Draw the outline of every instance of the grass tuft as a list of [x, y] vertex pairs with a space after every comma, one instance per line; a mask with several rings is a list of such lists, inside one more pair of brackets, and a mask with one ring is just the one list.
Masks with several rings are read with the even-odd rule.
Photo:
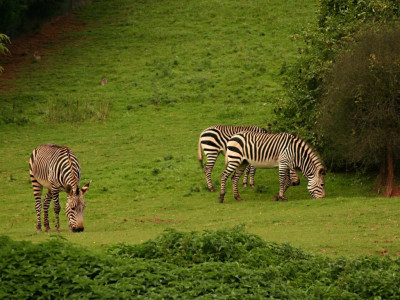
[[111, 102], [107, 100], [100, 100], [93, 103], [85, 99], [77, 99], [55, 98], [57, 99], [48, 100], [47, 106], [47, 110], [45, 112], [46, 119], [52, 122], [63, 122], [74, 123], [88, 121], [103, 121], [107, 119], [110, 113], [111, 107]]

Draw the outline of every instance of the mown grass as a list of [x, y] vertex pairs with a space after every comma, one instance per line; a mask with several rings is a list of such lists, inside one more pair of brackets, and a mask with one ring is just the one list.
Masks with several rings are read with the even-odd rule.
[[[93, 181], [86, 196], [85, 233], [69, 234], [65, 215], [61, 214], [61, 236], [95, 250], [120, 242], [135, 244], [155, 237], [169, 227], [187, 231], [228, 228], [238, 224], [245, 224], [247, 229], [268, 241], [287, 242], [308, 251], [330, 255], [400, 255], [398, 199], [375, 198], [371, 190], [371, 180], [344, 174], [330, 174], [326, 175], [327, 199], [312, 200], [307, 191], [304, 177], [300, 186], [288, 189], [289, 203], [271, 202], [278, 189], [277, 170], [258, 170], [256, 177], [257, 190], [240, 189], [245, 202], [236, 203], [229, 184], [225, 204], [216, 203], [218, 195], [207, 191], [204, 177], [197, 160], [197, 143], [200, 132], [208, 126], [219, 124], [268, 126], [273, 117], [272, 106], [282, 91], [279, 73], [295, 59], [301, 44], [293, 37], [305, 23], [314, 21], [315, 1], [163, 1], [114, 1], [95, 1], [78, 12], [76, 17], [87, 25], [81, 31], [68, 34], [48, 52], [42, 53], [42, 60], [24, 65], [18, 72], [18, 78], [9, 90], [1, 94], [0, 157], [1, 233], [18, 240], [43, 241], [53, 234], [36, 234], [33, 192], [29, 181], [28, 162], [31, 151], [40, 144], [49, 142], [70, 146], [78, 156], [82, 169], [82, 183]], [[223, 158], [219, 158], [212, 179], [218, 184], [223, 167]], [[100, 80], [106, 76], [108, 83], [101, 87]], [[66, 196], [61, 194], [61, 202], [65, 203]]]

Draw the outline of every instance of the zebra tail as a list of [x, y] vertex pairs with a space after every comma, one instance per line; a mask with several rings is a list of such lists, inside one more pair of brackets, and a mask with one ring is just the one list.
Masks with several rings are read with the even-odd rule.
[[199, 138], [198, 149], [198, 158], [201, 168], [202, 170], [204, 166], [203, 165], [203, 157], [201, 145], [201, 141]]

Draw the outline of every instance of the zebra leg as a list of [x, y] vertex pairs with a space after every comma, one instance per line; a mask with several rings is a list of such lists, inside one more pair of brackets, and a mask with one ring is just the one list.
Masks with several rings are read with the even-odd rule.
[[[234, 178], [235, 177], [237, 177], [237, 180], [238, 180], [241, 175], [243, 172], [244, 168], [243, 168], [240, 170], [238, 170], [238, 168], [241, 164], [241, 161], [230, 161], [227, 166], [224, 172], [222, 173], [221, 178], [221, 189], [220, 194], [219, 201], [221, 204], [224, 200], [226, 183], [228, 177], [234, 172], [235, 172]], [[237, 181], [236, 180], [236, 182], [237, 185]], [[235, 197], [236, 199], [236, 194]], [[238, 173], [239, 171], [239, 175]]]
[[275, 201], [281, 200], [285, 202], [287, 201], [287, 198], [284, 197], [284, 194], [287, 189], [290, 185], [291, 184], [290, 177], [289, 169], [285, 168], [279, 168], [279, 177], [280, 189], [278, 195], [274, 197]]
[[37, 216], [37, 224], [36, 229], [37, 227], [37, 232], [42, 232], [41, 225], [41, 211], [42, 207], [41, 200], [42, 190], [42, 186], [38, 187], [39, 186], [34, 186], [35, 207], [35, 208]]
[[37, 227], [37, 232], [42, 232], [41, 225], [41, 212], [42, 206], [41, 201], [42, 191], [43, 187], [42, 186], [36, 179], [33, 174], [31, 167], [30, 168], [30, 176], [31, 182], [33, 189], [35, 201], [35, 209], [37, 217], [37, 222], [36, 229]]
[[61, 231], [58, 229], [60, 228], [59, 219], [60, 208], [59, 199], [59, 193], [60, 192], [57, 191], [53, 192], [54, 207], [55, 219], [56, 217], [55, 224], [56, 230], [57, 232]]
[[44, 224], [46, 232], [49, 232], [50, 230], [49, 222], [48, 213], [49, 208], [52, 197], [52, 194], [50, 190], [49, 190], [45, 197], [43, 201], [44, 221]]
[[240, 178], [240, 177], [243, 173], [244, 170], [248, 168], [245, 168], [245, 165], [241, 165], [236, 169], [235, 173], [232, 178], [232, 182], [234, 194], [235, 199], [238, 201], [243, 201], [243, 200], [240, 196], [238, 190], [238, 182]]
[[221, 189], [219, 199], [218, 199], [220, 203], [223, 203], [224, 199], [225, 193], [226, 182], [228, 178], [234, 171], [234, 170], [228, 168], [222, 173], [221, 178]]
[[254, 187], [254, 180], [256, 169], [255, 167], [251, 166], [250, 167], [250, 185], [253, 189]]
[[206, 177], [208, 189], [212, 192], [215, 192], [215, 190], [212, 184], [212, 178], [211, 176], [212, 170], [214, 166], [219, 153], [217, 152], [214, 152], [210, 153], [206, 153], [207, 158], [207, 162], [206, 166], [204, 170]]
[[231, 173], [227, 170], [225, 170], [221, 175], [221, 186], [220, 195], [218, 199], [220, 203], [223, 203], [225, 194], [225, 186], [227, 178], [228, 178]]
[[[243, 186], [246, 187], [247, 187], [248, 178], [250, 171], [251, 166], [249, 164], [244, 171]], [[251, 182], [251, 179], [250, 180]]]

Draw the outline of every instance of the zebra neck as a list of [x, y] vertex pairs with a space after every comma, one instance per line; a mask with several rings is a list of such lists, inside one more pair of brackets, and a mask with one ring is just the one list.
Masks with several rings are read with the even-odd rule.
[[294, 145], [295, 146], [294, 153], [295, 158], [294, 161], [294, 168], [299, 168], [307, 179], [310, 179], [314, 177], [318, 168], [321, 164], [318, 154], [311, 149], [305, 142], [299, 139]]
[[80, 166], [76, 166], [76, 159], [69, 149], [66, 149], [64, 164], [63, 169], [64, 169], [63, 176], [61, 179], [61, 183], [65, 190], [68, 186], [72, 187], [73, 191], [75, 191], [78, 189], [79, 181], [80, 181], [79, 174], [79, 169], [76, 168]]

